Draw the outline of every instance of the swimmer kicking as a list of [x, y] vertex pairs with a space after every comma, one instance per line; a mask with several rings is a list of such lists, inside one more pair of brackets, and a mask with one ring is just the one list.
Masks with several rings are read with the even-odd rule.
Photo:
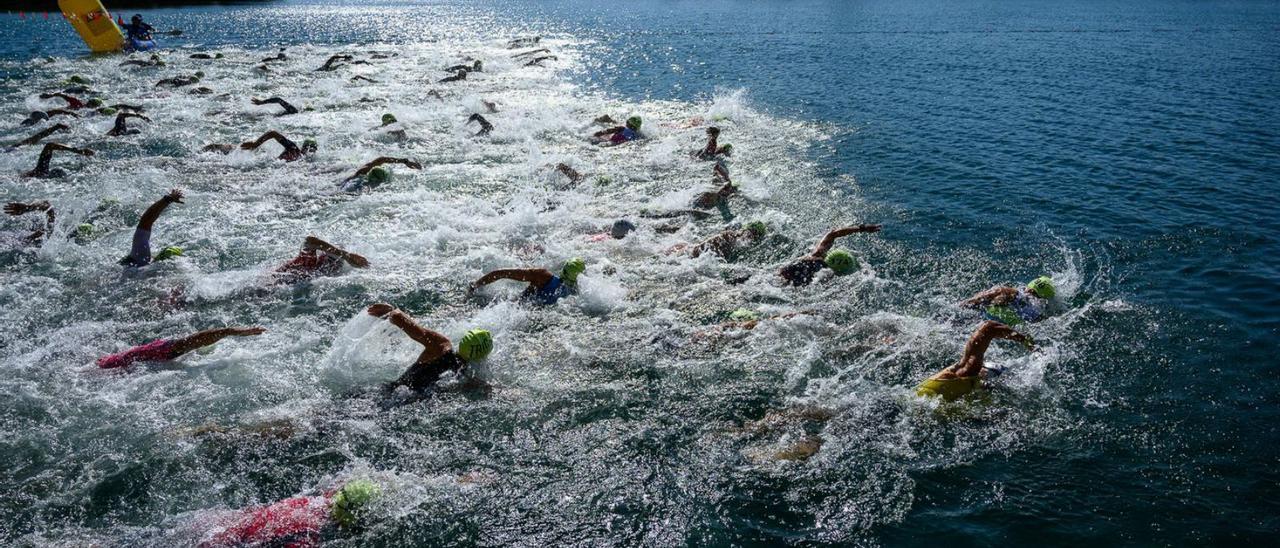
[[843, 249], [831, 249], [838, 238], [857, 233], [874, 233], [880, 231], [881, 225], [862, 224], [834, 230], [825, 235], [810, 254], [787, 265], [779, 271], [779, 275], [784, 281], [784, 285], [802, 286], [810, 284], [815, 276], [824, 269], [829, 268], [837, 275], [846, 275], [857, 269], [858, 263], [851, 253]]
[[492, 335], [489, 331], [478, 329], [469, 330], [460, 341], [456, 351], [448, 338], [440, 333], [424, 328], [418, 324], [407, 314], [388, 304], [378, 303], [369, 307], [367, 313], [372, 316], [386, 319], [424, 347], [417, 360], [397, 379], [384, 387], [390, 391], [402, 386], [414, 391], [422, 391], [434, 386], [441, 376], [448, 372], [459, 372], [465, 370], [469, 363], [477, 362], [485, 359], [493, 349]]
[[983, 379], [990, 375], [989, 370], [984, 367], [985, 354], [993, 340], [1006, 339], [1018, 342], [1030, 349], [1034, 349], [1034, 342], [1030, 337], [996, 321], [986, 321], [975, 332], [966, 344], [962, 357], [954, 364], [945, 368], [920, 384], [917, 389], [917, 396], [942, 397], [946, 401], [953, 401], [981, 387]]
[[522, 295], [522, 299], [545, 305], [553, 305], [560, 299], [577, 293], [578, 276], [586, 270], [586, 264], [582, 258], [574, 258], [564, 263], [560, 277], [547, 270], [538, 268], [499, 269], [486, 274], [470, 285], [467, 292], [472, 293], [478, 289], [499, 280], [511, 280], [530, 284]]

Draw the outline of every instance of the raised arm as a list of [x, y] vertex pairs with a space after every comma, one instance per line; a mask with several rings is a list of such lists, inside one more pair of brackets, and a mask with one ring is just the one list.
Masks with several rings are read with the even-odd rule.
[[241, 144], [240, 148], [247, 150], [253, 150], [259, 147], [266, 142], [270, 140], [275, 140], [283, 146], [287, 147], [286, 143], [293, 143], [278, 132], [273, 130], [265, 133], [256, 140], [247, 142]]
[[416, 323], [409, 315], [388, 304], [378, 302], [367, 309], [369, 315], [380, 318], [384, 318], [403, 331], [413, 340], [423, 345], [425, 349], [419, 361], [423, 362], [430, 361], [452, 350], [452, 342], [442, 334], [425, 328]]
[[332, 255], [338, 256], [353, 266], [359, 268], [363, 268], [369, 265], [368, 260], [362, 256], [354, 253], [349, 252], [325, 241], [313, 236], [308, 236], [304, 242], [304, 249], [316, 249]]
[[363, 166], [355, 172], [354, 176], [357, 177], [363, 176], [373, 169], [382, 165], [393, 163], [404, 165], [413, 169], [421, 169], [422, 165], [417, 162], [409, 159], [390, 157], [379, 157]]
[[499, 280], [503, 279], [523, 282], [531, 284], [537, 287], [542, 287], [551, 281], [555, 275], [546, 269], [534, 268], [529, 269], [499, 269], [485, 275], [470, 285], [470, 290], [474, 290]]
[[870, 233], [877, 232], [881, 229], [881, 225], [862, 224], [862, 225], [851, 226], [833, 230], [826, 235], [817, 245], [811, 255], [820, 258], [825, 257], [837, 239], [851, 234], [863, 232]]
[[22, 146], [35, 144], [53, 133], [69, 130], [68, 126], [64, 124], [57, 124], [37, 133], [18, 143], [16, 146]]
[[183, 193], [177, 189], [173, 189], [170, 193], [151, 205], [144, 213], [138, 224], [138, 229], [150, 231], [154, 223], [168, 206], [173, 203], [182, 203]]

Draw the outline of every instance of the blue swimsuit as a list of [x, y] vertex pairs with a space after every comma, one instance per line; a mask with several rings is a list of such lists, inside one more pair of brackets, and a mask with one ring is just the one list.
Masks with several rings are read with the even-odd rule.
[[541, 287], [533, 288], [526, 292], [526, 297], [540, 304], [547, 305], [553, 305], [560, 299], [564, 297], [576, 294], [576, 286], [568, 284], [564, 284], [561, 278], [557, 276], [553, 276], [549, 282]]

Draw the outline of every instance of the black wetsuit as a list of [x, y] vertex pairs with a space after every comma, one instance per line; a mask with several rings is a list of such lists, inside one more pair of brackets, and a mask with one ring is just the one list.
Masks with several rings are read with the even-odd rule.
[[433, 361], [426, 363], [419, 362], [414, 364], [408, 369], [395, 381], [387, 385], [390, 390], [403, 385], [415, 391], [423, 391], [433, 386], [445, 372], [460, 371], [467, 363], [456, 352], [450, 351]]
[[807, 257], [798, 260], [781, 269], [780, 273], [787, 285], [801, 286], [810, 284], [816, 274], [826, 267], [824, 259], [813, 257]]

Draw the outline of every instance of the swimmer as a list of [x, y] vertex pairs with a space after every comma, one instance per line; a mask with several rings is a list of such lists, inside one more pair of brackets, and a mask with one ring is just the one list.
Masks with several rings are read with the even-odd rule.
[[541, 38], [540, 36], [535, 36], [533, 37], [523, 37], [510, 40], [507, 45], [508, 50], [520, 47], [526, 47], [538, 44]]
[[165, 66], [165, 64], [158, 54], [152, 54], [149, 59], [145, 61], [133, 59], [122, 62], [119, 66], [139, 66], [143, 67], [160, 66]]
[[467, 78], [468, 72], [466, 71], [460, 71], [451, 76], [446, 77], [438, 81], [437, 83], [446, 83], [464, 80]]
[[473, 113], [469, 117], [464, 125], [468, 125], [473, 121], [477, 122], [480, 126], [479, 130], [474, 136], [488, 136], [495, 127], [490, 122], [481, 115], [477, 113]]
[[179, 339], [160, 339], [97, 359], [97, 366], [102, 369], [116, 369], [125, 368], [137, 362], [165, 362], [174, 360], [192, 351], [213, 345], [229, 336], [245, 337], [258, 335], [267, 331], [262, 327], [229, 327], [202, 331]]
[[496, 103], [482, 99], [480, 99], [481, 104], [485, 106], [487, 112], [491, 113], [495, 113], [499, 112], [499, 110]]
[[720, 156], [729, 156], [732, 152], [732, 145], [727, 144], [723, 146], [718, 146], [717, 140], [721, 130], [715, 126], [707, 128], [708, 141], [702, 150], [693, 153], [696, 158], [704, 160], [713, 160]]
[[684, 252], [695, 259], [705, 252], [710, 252], [730, 261], [734, 260], [743, 247], [757, 243], [764, 238], [767, 233], [767, 225], [760, 221], [754, 221], [744, 226], [742, 230], [727, 230], [707, 240], [693, 246], [685, 245], [678, 245], [670, 249], [667, 253]]
[[551, 50], [544, 48], [540, 48], [516, 54], [511, 57], [514, 59], [518, 59], [522, 57], [526, 57], [538, 54], [539, 53], [550, 53]]
[[975, 332], [966, 344], [963, 354], [958, 362], [945, 368], [920, 384], [916, 392], [918, 396], [940, 397], [947, 401], [953, 401], [981, 387], [983, 379], [999, 371], [983, 367], [985, 355], [991, 342], [996, 339], [1007, 339], [1021, 343], [1030, 350], [1034, 350], [1034, 341], [1028, 336], [1020, 333], [1007, 326], [995, 321], [985, 321]]
[[36, 167], [23, 175], [27, 177], [43, 178], [60, 177], [64, 176], [66, 172], [59, 168], [50, 169], [50, 165], [54, 152], [61, 151], [71, 152], [83, 156], [90, 157], [94, 155], [94, 151], [87, 149], [83, 149], [71, 147], [58, 143], [46, 143], [43, 148], [38, 158]]
[[473, 64], [470, 65], [462, 64], [451, 66], [444, 69], [447, 72], [456, 72], [460, 71], [471, 72], [482, 72], [483, 63], [479, 60], [475, 60]]
[[192, 95], [210, 95], [215, 93], [213, 89], [206, 87], [203, 86], [191, 89], [188, 93]]
[[130, 112], [121, 112], [117, 114], [113, 128], [107, 132], [108, 136], [134, 135], [141, 132], [137, 129], [129, 129], [126, 124], [128, 118], [138, 118], [147, 122], [151, 121], [149, 118], [143, 115]]
[[277, 104], [284, 109], [278, 116], [292, 115], [300, 112], [298, 109], [280, 97], [273, 97], [263, 100], [252, 98], [251, 102], [255, 105]]
[[36, 144], [53, 133], [62, 132], [69, 130], [68, 126], [64, 124], [56, 124], [39, 132], [38, 132], [14, 145], [12, 148]]
[[336, 54], [332, 56], [320, 67], [315, 71], [334, 71], [342, 65], [335, 64], [343, 61], [351, 62], [354, 58], [352, 55], [347, 54]]
[[289, 60], [283, 49], [277, 55], [270, 57], [262, 59], [259, 63], [280, 62]]
[[545, 56], [538, 56], [527, 62], [524, 66], [537, 66], [541, 67], [543, 62], [547, 60], [558, 60], [558, 57], [553, 55], [547, 55]]
[[807, 312], [793, 312], [769, 316], [762, 316], [753, 310], [745, 308], [740, 308], [729, 314], [727, 321], [709, 328], [695, 332], [692, 337], [694, 340], [711, 339], [724, 336], [726, 332], [733, 330], [750, 331], [759, 326], [761, 322], [771, 320], [792, 318], [799, 315], [811, 314]]
[[130, 105], [126, 104], [114, 104], [104, 108], [116, 109], [114, 110], [119, 111], [127, 111], [140, 113], [145, 112], [145, 108], [141, 106]]
[[714, 209], [726, 205], [729, 197], [738, 192], [738, 186], [731, 181], [728, 170], [723, 163], [718, 162], [713, 169], [713, 180], [717, 183], [725, 183], [718, 190], [702, 193], [696, 196], [691, 203], [691, 207], [698, 209]]
[[469, 286], [468, 292], [471, 293], [482, 287], [499, 280], [511, 280], [530, 284], [520, 298], [544, 305], [553, 305], [560, 299], [577, 293], [577, 283], [579, 275], [585, 271], [586, 267], [585, 261], [580, 258], [574, 258], [564, 263], [560, 277], [545, 269], [535, 268], [499, 269], [484, 275]]
[[151, 205], [144, 213], [136, 226], [132, 241], [130, 253], [118, 262], [128, 267], [138, 268], [148, 265], [154, 260], [163, 260], [182, 255], [182, 250], [177, 247], [167, 247], [153, 258], [150, 243], [152, 229], [155, 222], [170, 204], [183, 203], [183, 193], [177, 189], [173, 189], [166, 195]]
[[52, 233], [56, 220], [55, 212], [51, 205], [48, 201], [26, 203], [18, 202], [13, 202], [9, 203], [4, 206], [4, 212], [9, 215], [14, 216], [20, 216], [30, 212], [41, 211], [45, 212], [46, 220], [45, 226], [34, 231], [23, 239], [24, 245], [32, 246], [41, 244], [48, 234]]
[[422, 391], [434, 386], [441, 376], [448, 372], [460, 372], [465, 370], [470, 363], [484, 360], [493, 349], [492, 335], [489, 331], [478, 329], [469, 330], [460, 341], [456, 351], [448, 338], [439, 333], [422, 327], [405, 313], [388, 304], [378, 303], [369, 307], [367, 313], [372, 316], [386, 319], [425, 348], [411, 366], [396, 380], [384, 387], [390, 391], [402, 386], [414, 391]]
[[51, 99], [56, 98], [64, 100], [67, 104], [66, 108], [69, 110], [78, 110], [86, 107], [85, 102], [73, 96], [63, 93], [55, 92], [53, 93], [44, 93], [39, 96], [42, 99]]
[[1032, 281], [1022, 288], [999, 286], [994, 287], [960, 303], [964, 307], [983, 310], [987, 319], [999, 322], [1012, 327], [1024, 322], [1031, 323], [1039, 321], [1045, 317], [1046, 310], [1056, 295], [1056, 290], [1050, 277], [1042, 276]]
[[633, 116], [628, 118], [624, 126], [616, 126], [602, 130], [593, 134], [594, 138], [606, 140], [607, 142], [615, 145], [643, 138], [640, 132], [642, 124], [642, 119], [638, 116]]
[[323, 531], [332, 526], [350, 530], [356, 530], [368, 525], [371, 517], [368, 505], [382, 496], [382, 488], [369, 480], [351, 480], [335, 491], [315, 496], [298, 496], [282, 500], [269, 505], [244, 510], [221, 527], [218, 532], [199, 544], [199, 548], [277, 547], [298, 548], [320, 546]]
[[361, 81], [372, 83], [379, 83], [379, 81], [372, 79], [362, 75], [357, 75], [350, 78], [350, 81], [354, 82]]
[[416, 161], [404, 158], [386, 157], [380, 157], [367, 163], [342, 182], [342, 187], [344, 191], [354, 192], [366, 187], [373, 188], [390, 181], [392, 175], [390, 170], [381, 166], [389, 164], [400, 164], [415, 170], [419, 170], [423, 167]]
[[152, 33], [154, 29], [152, 26], [144, 22], [141, 14], [136, 14], [132, 16], [129, 24], [123, 25], [123, 29], [127, 34], [127, 38], [131, 40], [142, 41], [147, 41], [152, 40]]
[[154, 87], [165, 87], [165, 86], [177, 88], [195, 84], [199, 82], [204, 76], [203, 72], [198, 71], [192, 76], [180, 76], [171, 78], [163, 79], [156, 83]]
[[332, 276], [340, 272], [344, 263], [356, 268], [365, 268], [369, 266], [368, 260], [363, 256], [349, 252], [314, 236], [307, 236], [304, 241], [301, 251], [297, 256], [274, 271], [277, 283], [291, 284], [307, 280], [319, 276]]
[[[319, 144], [313, 139], [305, 139], [301, 146], [276, 131], [268, 131], [254, 141], [248, 141], [238, 145], [241, 150], [255, 150], [270, 140], [274, 140], [282, 146], [285, 150], [276, 158], [288, 162], [296, 161], [316, 152]], [[205, 146], [201, 151], [208, 152], [217, 152], [228, 155], [236, 146], [225, 144], [211, 144]]]
[[816, 274], [825, 268], [829, 268], [837, 275], [844, 275], [852, 272], [858, 267], [858, 261], [845, 249], [831, 249], [837, 239], [856, 233], [874, 233], [880, 231], [881, 225], [864, 224], [837, 229], [830, 232], [818, 243], [811, 254], [795, 261], [779, 270], [779, 275], [784, 281], [784, 285], [802, 286], [810, 284]]
[[221, 53], [217, 53], [216, 55], [212, 55], [205, 53], [197, 53], [189, 56], [190, 59], [205, 60], [221, 59], [225, 56]]

